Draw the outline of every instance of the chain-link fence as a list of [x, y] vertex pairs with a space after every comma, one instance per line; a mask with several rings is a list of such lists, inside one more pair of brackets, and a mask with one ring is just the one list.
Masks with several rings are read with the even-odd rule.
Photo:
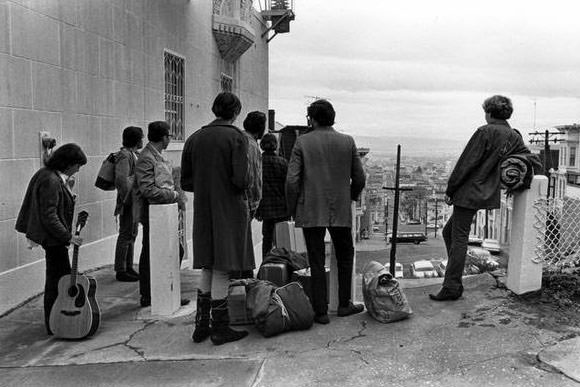
[[558, 199], [553, 198], [549, 199], [539, 199], [534, 204], [535, 210], [535, 222], [534, 226], [537, 230], [535, 252], [535, 256], [532, 258], [534, 262], [544, 262], [548, 269], [558, 271], [568, 267], [574, 267], [580, 264], [580, 199], [570, 198]]

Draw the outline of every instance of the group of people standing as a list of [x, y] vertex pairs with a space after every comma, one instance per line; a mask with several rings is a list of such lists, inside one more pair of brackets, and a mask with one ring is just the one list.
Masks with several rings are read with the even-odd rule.
[[[274, 246], [274, 224], [293, 218], [296, 226], [303, 229], [312, 277], [312, 302], [317, 324], [329, 324], [324, 236], [328, 230], [335, 248], [338, 272], [339, 304], [336, 316], [343, 317], [362, 312], [364, 307], [351, 301], [353, 250], [351, 201], [357, 200], [365, 184], [365, 175], [353, 137], [334, 130], [335, 110], [327, 100], [316, 100], [307, 109], [309, 131], [297, 139], [288, 162], [277, 154], [277, 140], [275, 134], [265, 133], [266, 115], [257, 111], [249, 113], [243, 123], [244, 131], [234, 125], [243, 107], [237, 95], [225, 92], [216, 97], [211, 107], [216, 119], [192, 134], [186, 141], [182, 152], [180, 181], [175, 181], [172, 164], [163, 154], [172, 137], [168, 123], [163, 121], [150, 122], [147, 129], [148, 144], [143, 148], [144, 133], [141, 128], [130, 126], [123, 130], [123, 146], [116, 156], [115, 167], [117, 197], [114, 215], [119, 215], [119, 232], [115, 252], [115, 272], [118, 281], [140, 281], [140, 306], [149, 306], [151, 302], [149, 256], [150, 246], [149, 205], [175, 203], [183, 210], [187, 201], [183, 191], [193, 192], [193, 242], [194, 268], [201, 270], [193, 341], [199, 343], [208, 338], [217, 345], [242, 339], [248, 332], [230, 329], [227, 298], [230, 278], [234, 276], [251, 277], [255, 266], [251, 229], [253, 217], [263, 222], [263, 256]], [[507, 155], [527, 150], [521, 136], [506, 123], [513, 110], [509, 98], [494, 95], [482, 104], [488, 124], [478, 129], [463, 152], [450, 178], [447, 191], [448, 203], [454, 205], [453, 214], [443, 231], [449, 258], [449, 264], [442, 290], [431, 298], [438, 301], [458, 299], [463, 291], [461, 280], [470, 224], [477, 208], [499, 208], [499, 161]], [[72, 223], [74, 215], [75, 195], [72, 190], [73, 175], [88, 161], [80, 146], [71, 143], [62, 145], [54, 151], [44, 166], [31, 178], [16, 224], [16, 230], [25, 234], [31, 245], [40, 244], [46, 252], [46, 275], [44, 305], [46, 329], [50, 335], [49, 314], [58, 294], [58, 280], [71, 272], [67, 246], [82, 244], [82, 239], [73, 235]], [[138, 274], [133, 268], [133, 252], [139, 221], [143, 226], [142, 245]]]

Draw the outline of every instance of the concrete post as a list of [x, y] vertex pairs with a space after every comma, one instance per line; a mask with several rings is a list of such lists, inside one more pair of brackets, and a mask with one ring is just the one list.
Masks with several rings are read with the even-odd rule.
[[151, 314], [169, 316], [176, 312], [180, 307], [180, 279], [178, 225], [178, 208], [177, 203], [172, 204], [154, 205], [149, 205], [150, 243], [150, 267], [151, 289]]
[[537, 199], [546, 197], [548, 182], [548, 177], [538, 175], [533, 178], [530, 189], [514, 195], [513, 206], [512, 227], [510, 241], [510, 250], [507, 274], [507, 288], [518, 295], [541, 289], [542, 273], [542, 264], [533, 262], [535, 247], [537, 243], [537, 237], [538, 233], [544, 234], [544, 230], [535, 228], [536, 220], [536, 210], [533, 205]]

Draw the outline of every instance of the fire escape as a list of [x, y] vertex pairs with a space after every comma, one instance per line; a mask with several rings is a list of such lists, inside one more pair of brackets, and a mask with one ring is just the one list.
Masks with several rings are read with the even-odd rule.
[[290, 30], [290, 22], [295, 19], [294, 8], [294, 0], [265, 0], [265, 7], [261, 14], [264, 19], [271, 22], [271, 24], [267, 30], [262, 33], [262, 37], [267, 36], [271, 30], [275, 32], [266, 40], [269, 42], [279, 33], [288, 33]]
[[[256, 15], [252, 0], [213, 0], [213, 19], [212, 30], [222, 58], [226, 61], [232, 63], [238, 60], [254, 43], [256, 38], [254, 34], [255, 30], [252, 26]], [[261, 38], [267, 38], [267, 43], [279, 33], [290, 32], [290, 21], [294, 19], [293, 0], [259, 0], [260, 13], [258, 17], [265, 29], [261, 34]], [[269, 36], [272, 30], [274, 35]]]

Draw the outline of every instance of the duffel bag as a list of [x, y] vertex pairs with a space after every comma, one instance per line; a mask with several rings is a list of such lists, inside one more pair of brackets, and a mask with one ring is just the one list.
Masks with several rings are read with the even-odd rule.
[[312, 306], [301, 285], [296, 282], [292, 282], [276, 289], [272, 292], [269, 304], [266, 312], [256, 316], [256, 327], [262, 333], [264, 337], [270, 337], [286, 331], [308, 329], [312, 326], [314, 319], [314, 313]]

